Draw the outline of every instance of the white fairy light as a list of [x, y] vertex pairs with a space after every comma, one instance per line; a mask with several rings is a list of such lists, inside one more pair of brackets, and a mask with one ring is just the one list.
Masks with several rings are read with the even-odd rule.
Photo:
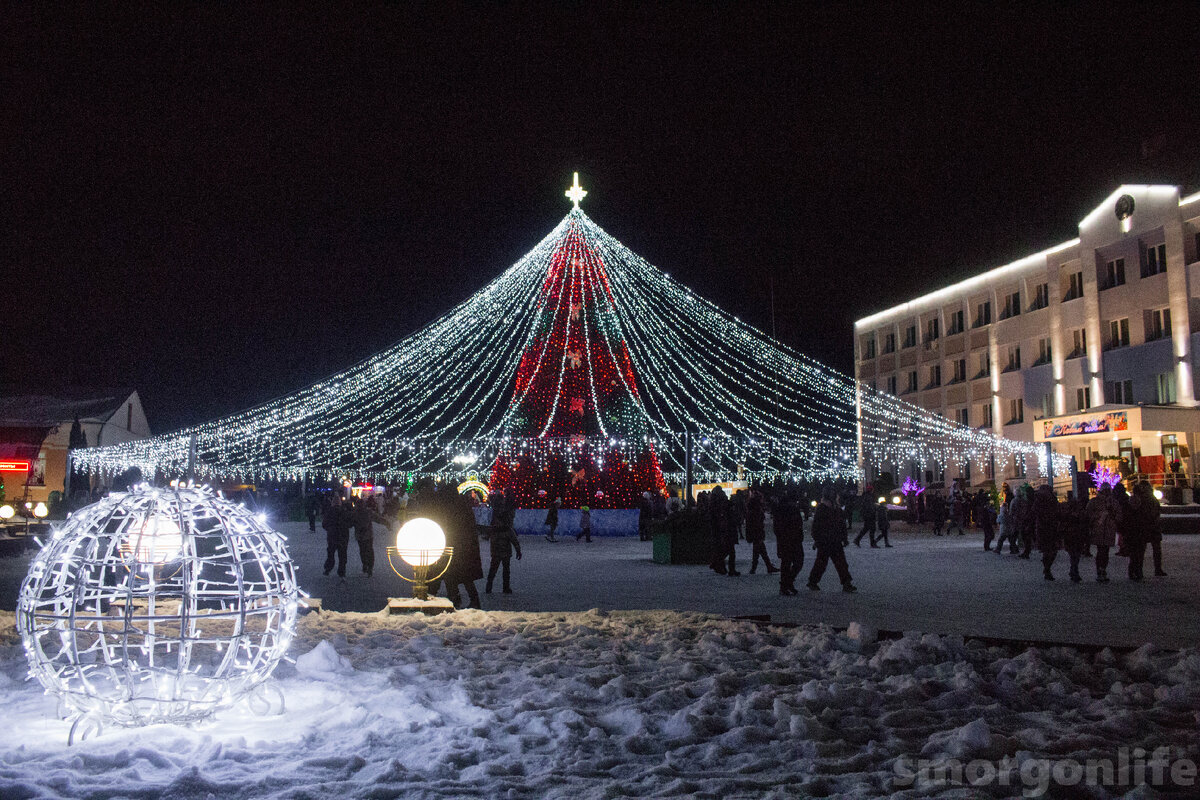
[[129, 493], [115, 493], [72, 514], [32, 561], [18, 599], [17, 624], [33, 677], [59, 699], [60, 716], [73, 719], [71, 738], [109, 724], [132, 726], [198, 720], [259, 692], [292, 641], [300, 594], [283, 538], [250, 512], [203, 489], [150, 490], [140, 486]]
[[[690, 430], [697, 445], [697, 480], [721, 479], [742, 471], [747, 478], [862, 478], [857, 458], [878, 469], [988, 462], [1004, 465], [1035, 458], [1042, 472], [1067, 473], [1069, 460], [1058, 455], [1047, 465], [1038, 444], [1003, 439], [959, 424], [863, 384], [781, 344], [699, 296], [634, 254], [575, 207], [541, 243], [486, 287], [426, 328], [362, 363], [299, 392], [239, 414], [160, 437], [74, 452], [75, 464], [108, 475], [136, 466], [145, 474], [185, 475], [188, 471], [190, 444], [195, 437], [197, 478], [234, 481], [301, 480], [305, 474], [380, 483], [430, 476], [457, 481], [494, 464], [498, 455], [546, 458], [552, 454], [633, 456], [651, 439], [665, 475], [678, 480], [685, 470], [684, 432]], [[588, 368], [592, 408], [598, 404], [592, 361], [622, 363], [613, 341], [624, 341], [637, 385], [628, 385], [623, 369], [615, 370], [634, 418], [615, 427], [600, 419], [600, 435], [582, 440], [506, 436], [534, 380], [513, 388], [521, 359], [531, 358], [528, 373], [569, 368], [567, 354], [548, 359], [548, 346], [534, 344], [547, 318], [569, 327], [573, 301], [592, 307], [614, 334], [585, 340], [581, 363]], [[566, 246], [571, 264], [547, 287], [552, 255]], [[557, 300], [545, 308], [548, 288]]]

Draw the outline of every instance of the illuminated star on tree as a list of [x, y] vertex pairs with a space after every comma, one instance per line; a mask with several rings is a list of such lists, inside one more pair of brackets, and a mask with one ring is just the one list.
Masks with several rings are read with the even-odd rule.
[[566, 197], [572, 200], [574, 209], [578, 211], [580, 202], [588, 192], [580, 187], [578, 173], [575, 171], [573, 185], [565, 193]]

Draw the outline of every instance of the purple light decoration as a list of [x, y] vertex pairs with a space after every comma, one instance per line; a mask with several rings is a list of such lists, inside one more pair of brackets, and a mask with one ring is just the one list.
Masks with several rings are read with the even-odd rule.
[[924, 492], [925, 488], [920, 485], [920, 483], [910, 476], [906, 478], [902, 486], [902, 493], [906, 496], [911, 494], [915, 496]]
[[1097, 465], [1091, 473], [1089, 473], [1096, 488], [1100, 488], [1106, 485], [1111, 488], [1121, 481], [1121, 477], [1119, 473], [1112, 470], [1106, 466], [1101, 465]]

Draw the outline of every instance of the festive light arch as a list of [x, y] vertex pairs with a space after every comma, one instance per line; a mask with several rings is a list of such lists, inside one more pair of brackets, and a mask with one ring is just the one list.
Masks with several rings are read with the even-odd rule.
[[964, 426], [874, 389], [771, 339], [655, 268], [604, 231], [577, 206], [585, 193], [577, 184], [567, 193], [575, 206], [540, 244], [475, 295], [402, 342], [335, 376], [251, 410], [160, 437], [74, 452], [77, 465], [107, 474], [138, 466], [144, 475], [183, 476], [191, 464], [201, 480], [300, 480], [305, 474], [388, 483], [427, 475], [461, 481], [469, 469], [495, 484], [497, 471], [523, 464], [574, 475], [582, 462], [643, 471], [610, 492], [596, 469], [588, 473], [586, 491], [602, 491], [613, 505], [623, 503], [634, 488], [660, 485], [659, 475], [679, 479], [685, 470], [685, 431], [692, 432], [695, 479], [716, 480], [740, 473], [749, 478], [859, 479], [863, 464], [878, 469], [945, 468], [971, 461], [1003, 468], [1035, 458], [1041, 473], [1066, 474], [1069, 461], [1059, 455], [1048, 465], [1040, 447]]

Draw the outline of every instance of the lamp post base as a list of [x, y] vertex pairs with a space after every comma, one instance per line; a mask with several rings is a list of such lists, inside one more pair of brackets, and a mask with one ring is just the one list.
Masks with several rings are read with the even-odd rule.
[[455, 611], [453, 603], [447, 598], [434, 596], [424, 600], [411, 597], [403, 598], [389, 598], [387, 608], [388, 614], [423, 614], [429, 616]]

